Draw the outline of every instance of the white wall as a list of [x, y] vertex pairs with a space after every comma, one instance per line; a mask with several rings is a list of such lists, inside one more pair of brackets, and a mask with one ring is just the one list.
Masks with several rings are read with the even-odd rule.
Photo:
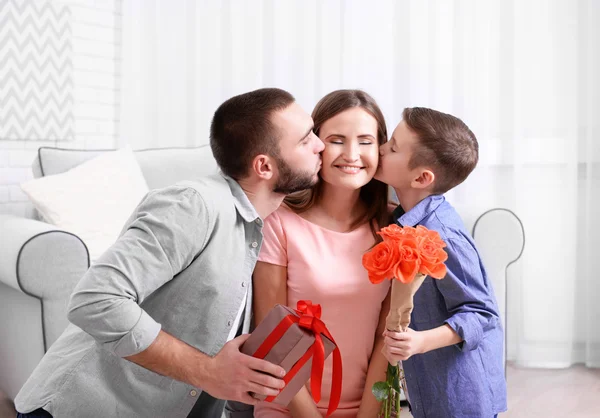
[[56, 146], [66, 148], [83, 148], [87, 149], [110, 148], [115, 146], [118, 127], [120, 77], [122, 4], [121, 0], [60, 0], [71, 8], [71, 25], [72, 29], [75, 137], [75, 141], [16, 141], [0, 140], [0, 213], [26, 214], [32, 208], [20, 188], [19, 183], [31, 178], [31, 164], [40, 146]]

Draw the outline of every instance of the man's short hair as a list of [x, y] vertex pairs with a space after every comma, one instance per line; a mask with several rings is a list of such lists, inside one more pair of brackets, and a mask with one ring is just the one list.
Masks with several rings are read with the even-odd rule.
[[252, 160], [259, 154], [267, 154], [275, 157], [279, 157], [279, 131], [272, 121], [272, 114], [288, 107], [295, 101], [294, 97], [286, 91], [275, 88], [264, 88], [232, 97], [219, 106], [213, 117], [210, 129], [210, 145], [215, 159], [223, 173], [235, 179], [246, 178]]

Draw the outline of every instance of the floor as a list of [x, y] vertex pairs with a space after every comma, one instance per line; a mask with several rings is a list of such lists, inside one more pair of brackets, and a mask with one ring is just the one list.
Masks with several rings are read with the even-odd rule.
[[[589, 369], [582, 366], [575, 366], [571, 368], [558, 370], [536, 369], [522, 369], [510, 364], [507, 374], [509, 411], [500, 415], [500, 418], [596, 418], [600, 418], [600, 369]], [[11, 403], [0, 392], [0, 418], [15, 418], [15, 413]], [[404, 418], [412, 418], [405, 408], [400, 416]]]
[[541, 369], [523, 369], [510, 366], [507, 372], [509, 412], [500, 415], [501, 418], [541, 417], [600, 418], [600, 369], [592, 369], [581, 366], [575, 366], [568, 369], [553, 370]]
[[[519, 368], [511, 364], [507, 368], [508, 411], [499, 415], [499, 418], [600, 418], [600, 369], [591, 369], [580, 366], [575, 366], [568, 369], [551, 370], [547, 369], [531, 369]], [[400, 418], [413, 418], [405, 408]]]

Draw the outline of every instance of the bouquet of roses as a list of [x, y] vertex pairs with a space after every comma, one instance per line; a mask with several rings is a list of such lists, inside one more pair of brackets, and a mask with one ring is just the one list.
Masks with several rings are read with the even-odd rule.
[[[446, 267], [444, 263], [448, 257], [445, 249], [446, 245], [436, 231], [432, 231], [422, 226], [412, 227], [403, 227], [393, 224], [377, 233], [384, 239], [363, 256], [362, 263], [367, 270], [370, 281], [375, 284], [379, 283], [386, 279], [392, 279], [391, 292], [390, 310], [386, 319], [386, 327], [388, 331], [406, 332], [410, 323], [410, 319], [413, 308], [413, 298], [427, 275], [436, 279], [442, 279], [446, 274]], [[379, 417], [398, 417], [400, 413], [400, 384], [403, 391], [407, 393], [403, 370], [397, 365], [388, 364], [386, 382], [376, 382], [371, 391], [382, 404]]]

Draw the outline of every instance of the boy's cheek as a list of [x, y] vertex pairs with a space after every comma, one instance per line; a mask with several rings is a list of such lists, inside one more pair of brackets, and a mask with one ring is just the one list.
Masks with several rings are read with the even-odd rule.
[[387, 184], [388, 184], [388, 182], [387, 178], [384, 174], [383, 170], [379, 167], [374, 176], [375, 179]]
[[393, 187], [395, 182], [394, 179], [393, 171], [390, 171], [389, 167], [387, 166], [382, 166], [384, 165], [380, 166], [376, 173], [375, 177], [376, 179], [385, 183]]

